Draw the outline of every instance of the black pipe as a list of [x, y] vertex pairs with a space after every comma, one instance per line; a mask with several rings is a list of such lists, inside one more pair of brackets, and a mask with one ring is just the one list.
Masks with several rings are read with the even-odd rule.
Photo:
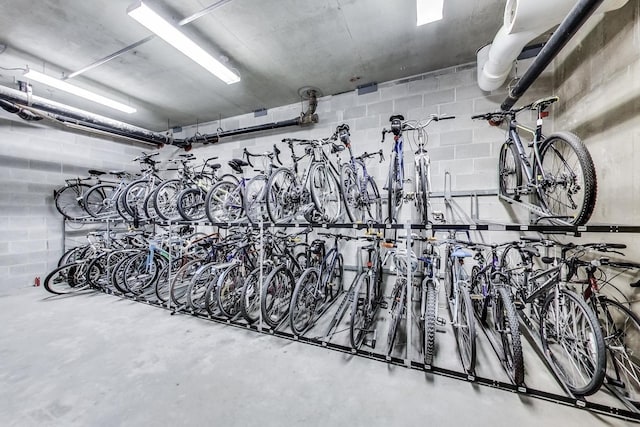
[[2, 86], [0, 86], [0, 99], [16, 104], [19, 107], [28, 107], [54, 115], [56, 119], [62, 121], [66, 120], [75, 124], [82, 125], [88, 127], [99, 127], [106, 132], [112, 132], [113, 134], [139, 140], [143, 142], [150, 142], [157, 145], [172, 144], [173, 140], [171, 136], [155, 132], [145, 129], [73, 108], [59, 103], [35, 96], [30, 96], [23, 92]]
[[527, 71], [512, 89], [500, 108], [504, 111], [511, 109], [520, 98], [551, 62], [559, 52], [601, 4], [604, 0], [579, 0], [567, 15], [542, 49]]
[[24, 120], [29, 121], [38, 121], [44, 119], [37, 115], [36, 115], [29, 111], [24, 109], [13, 103], [0, 99], [0, 107], [6, 111], [13, 114], [17, 115]]

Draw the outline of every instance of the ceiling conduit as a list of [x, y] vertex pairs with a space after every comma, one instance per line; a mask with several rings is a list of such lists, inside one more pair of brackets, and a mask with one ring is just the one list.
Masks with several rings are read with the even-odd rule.
[[218, 132], [214, 134], [197, 135], [186, 139], [176, 139], [170, 134], [156, 132], [94, 114], [17, 90], [0, 86], [0, 107], [11, 113], [16, 114], [23, 119], [31, 121], [42, 119], [30, 110], [45, 112], [48, 117], [72, 128], [88, 131], [92, 131], [100, 134], [122, 138], [155, 145], [161, 147], [166, 144], [177, 146], [189, 151], [195, 142], [206, 144], [218, 142], [221, 138], [292, 126], [304, 126], [319, 122], [316, 110], [318, 101], [316, 91], [310, 90], [307, 94], [309, 104], [307, 111], [300, 114], [300, 116], [289, 120]]
[[[559, 24], [577, 2], [573, 0], [508, 0], [505, 7], [503, 25], [497, 33], [492, 43], [485, 46], [478, 50], [477, 55], [478, 85], [484, 91], [491, 91], [500, 88], [509, 76], [514, 62], [529, 42]], [[602, 4], [596, 11], [596, 15], [620, 8], [626, 4], [629, 0], [604, 0]]]

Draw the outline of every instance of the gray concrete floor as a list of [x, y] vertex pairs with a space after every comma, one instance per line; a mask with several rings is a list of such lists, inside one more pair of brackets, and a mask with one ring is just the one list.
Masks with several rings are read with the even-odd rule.
[[452, 426], [481, 425], [518, 427], [555, 425], [584, 427], [593, 425], [624, 426], [626, 422], [547, 402], [439, 376], [432, 375], [256, 333], [187, 316], [171, 316], [164, 310], [102, 294], [88, 294], [69, 297], [51, 297], [41, 288], [22, 288], [0, 293], [0, 426], [149, 426], [181, 425], [262, 426], [396, 426], [409, 425]]

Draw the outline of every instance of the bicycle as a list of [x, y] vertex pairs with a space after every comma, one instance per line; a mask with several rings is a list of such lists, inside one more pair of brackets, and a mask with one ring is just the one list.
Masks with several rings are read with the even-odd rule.
[[[575, 245], [562, 245], [560, 256], [544, 256], [539, 258], [548, 268], [534, 270], [532, 260], [535, 255], [529, 250], [523, 250], [518, 244], [507, 247], [511, 253], [508, 257], [503, 253], [503, 274], [499, 276], [511, 290], [518, 305], [528, 307], [528, 313], [521, 309], [520, 314], [528, 328], [535, 334], [534, 326], [537, 322], [540, 345], [546, 360], [554, 374], [566, 390], [573, 395], [584, 396], [595, 393], [600, 387], [605, 377], [606, 354], [604, 337], [596, 315], [581, 296], [569, 289], [570, 267], [579, 254], [568, 256], [568, 252], [576, 249]], [[534, 242], [544, 245], [548, 251], [559, 244], [535, 238], [526, 238], [526, 242]], [[515, 252], [519, 253], [520, 263], [513, 264]]]
[[[90, 176], [85, 178], [78, 177], [65, 180], [65, 186], [59, 189], [54, 190], [54, 203], [56, 208], [66, 219], [73, 220], [79, 220], [87, 217], [87, 213], [85, 206], [84, 196], [93, 185], [98, 184], [102, 182], [100, 176], [106, 174], [107, 172], [91, 169], [88, 172]], [[88, 182], [92, 183], [91, 186]]]
[[295, 285], [289, 309], [289, 321], [291, 329], [295, 335], [302, 335], [310, 329], [328, 306], [332, 304], [343, 291], [344, 273], [344, 264], [343, 257], [338, 248], [339, 240], [352, 240], [352, 237], [339, 234], [318, 233], [319, 236], [334, 237], [334, 245], [326, 254], [318, 267], [310, 267], [303, 271]]
[[[379, 233], [371, 237], [359, 237], [359, 239], [368, 240], [370, 244], [360, 248], [361, 256], [365, 251], [367, 255], [367, 261], [363, 264], [359, 256], [359, 265], [363, 267], [353, 281], [345, 301], [349, 301], [351, 307], [349, 333], [351, 349], [358, 350], [368, 334], [373, 333], [374, 335], [370, 345], [375, 349], [376, 337], [376, 331], [372, 327], [378, 310], [383, 306], [382, 279], [382, 260], [381, 253], [382, 237]], [[385, 246], [392, 246], [392, 244], [385, 244]]]
[[439, 306], [438, 302], [440, 290], [440, 282], [436, 271], [440, 270], [441, 259], [436, 247], [439, 243], [436, 243], [433, 238], [426, 238], [426, 247], [423, 249], [422, 256], [417, 259], [423, 263], [423, 278], [420, 288], [420, 316], [415, 316], [422, 322], [424, 335], [423, 344], [423, 354], [425, 366], [428, 370], [433, 364], [436, 347], [436, 326], [443, 324], [438, 316]]
[[[539, 219], [547, 219], [554, 223], [567, 223], [571, 225], [582, 225], [588, 222], [593, 212], [596, 200], [597, 186], [595, 169], [591, 156], [582, 141], [575, 135], [569, 132], [558, 132], [545, 137], [542, 132], [543, 119], [549, 115], [547, 108], [559, 99], [556, 97], [547, 97], [520, 108], [504, 111], [475, 115], [471, 118], [488, 120], [490, 125], [497, 126], [508, 120], [508, 138], [501, 147], [498, 168], [499, 192], [501, 198], [509, 203], [518, 202], [539, 216]], [[529, 129], [516, 121], [517, 114], [524, 110], [537, 110], [537, 121], [535, 129]], [[533, 141], [528, 145], [532, 148], [528, 154], [519, 133], [520, 129], [534, 134]], [[533, 204], [520, 201], [522, 195], [534, 195], [536, 199]]]
[[348, 150], [349, 156], [349, 161], [341, 165], [340, 172], [340, 183], [342, 191], [344, 195], [347, 214], [352, 222], [369, 222], [380, 223], [382, 220], [382, 203], [379, 191], [375, 181], [368, 173], [365, 162], [369, 158], [378, 155], [382, 164], [384, 158], [382, 149], [375, 153], [365, 153], [357, 157], [354, 156], [350, 139], [349, 126], [344, 123], [336, 128], [336, 135]]
[[266, 204], [267, 186], [269, 179], [277, 167], [274, 161], [277, 161], [282, 167], [282, 163], [279, 157], [280, 151], [274, 143], [273, 150], [260, 154], [255, 154], [251, 153], [245, 148], [243, 154], [249, 166], [254, 167], [251, 161], [251, 157], [258, 157], [263, 161], [262, 170], [255, 176], [246, 183], [243, 200], [244, 206], [244, 210], [249, 221], [254, 224], [258, 224], [261, 221], [265, 222], [269, 220], [269, 217]]
[[[275, 223], [282, 223], [292, 221], [301, 213], [310, 222], [325, 222], [334, 223], [341, 217], [344, 198], [341, 191], [338, 177], [339, 173], [334, 165], [323, 150], [324, 146], [331, 144], [333, 154], [338, 153], [345, 148], [332, 143], [332, 137], [319, 140], [306, 140], [289, 138], [282, 141], [288, 144], [292, 152], [293, 168], [282, 167], [275, 170], [268, 180], [266, 205], [271, 221]], [[293, 146], [294, 142], [305, 147], [305, 154], [299, 157], [295, 154]], [[301, 176], [298, 172], [299, 162], [308, 156], [310, 160]]]
[[402, 122], [405, 120], [403, 115], [392, 115], [389, 120], [391, 122], [390, 129], [383, 128], [382, 133], [382, 142], [383, 144], [387, 133], [393, 133], [394, 137], [394, 144], [390, 158], [389, 170], [386, 187], [387, 193], [387, 215], [386, 222], [391, 223], [397, 222], [397, 215], [404, 199], [404, 148], [403, 150], [404, 141], [402, 134]]
[[[505, 280], [498, 280], [497, 275], [502, 275], [500, 267], [500, 258], [498, 254], [498, 248], [506, 246], [511, 243], [501, 245], [474, 243], [475, 252], [474, 259], [478, 264], [472, 267], [471, 280], [471, 300], [477, 319], [485, 329], [492, 332], [496, 339], [490, 339], [492, 345], [511, 380], [517, 385], [524, 385], [524, 364], [520, 330], [516, 309], [509, 288], [504, 285]], [[484, 248], [488, 248], [489, 257], [485, 257]]]
[[[624, 295], [611, 281], [627, 270], [640, 270], [640, 263], [610, 260], [607, 256], [589, 261], [575, 259], [571, 268], [570, 276], [571, 282], [583, 285], [582, 295], [597, 316], [603, 331], [607, 357], [607, 362], [605, 372], [605, 385], [610, 389], [632, 409], [637, 411], [640, 403], [640, 317], [632, 310]], [[624, 255], [616, 249], [625, 249], [627, 245], [608, 243], [593, 243], [580, 246], [586, 250]], [[602, 289], [607, 286], [614, 288], [626, 303], [620, 302], [603, 294]], [[612, 277], [608, 277], [603, 268], [615, 269], [617, 273]], [[578, 272], [582, 268], [586, 273], [586, 277], [581, 278]], [[629, 284], [632, 287], [640, 287], [640, 280]]]
[[472, 377], [475, 375], [476, 351], [476, 329], [473, 308], [470, 293], [470, 277], [464, 266], [464, 259], [472, 256], [472, 254], [464, 250], [462, 245], [469, 245], [470, 243], [449, 238], [445, 251], [445, 273], [444, 277], [445, 291], [448, 301], [449, 314], [458, 346], [459, 353], [463, 368], [468, 375]]

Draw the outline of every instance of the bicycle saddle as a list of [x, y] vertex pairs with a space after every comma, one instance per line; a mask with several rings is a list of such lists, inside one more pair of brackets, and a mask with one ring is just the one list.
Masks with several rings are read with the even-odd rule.
[[452, 257], [461, 258], [471, 257], [473, 255], [472, 254], [467, 252], [460, 247], [456, 247], [454, 251], [451, 254]]
[[540, 255], [538, 248], [525, 246], [521, 250], [526, 253], [530, 255], [532, 257], [539, 257]]
[[544, 110], [546, 107], [558, 101], [560, 99], [556, 96], [552, 96], [550, 97], [542, 98], [537, 100], [531, 104], [531, 109], [536, 109], [540, 108]]
[[235, 172], [239, 173], [243, 173], [242, 167], [248, 166], [248, 163], [243, 160], [239, 159], [234, 159], [230, 161], [229, 160], [228, 164]]
[[214, 171], [218, 169], [222, 166], [220, 163], [214, 163], [216, 164], [207, 165], [208, 167]]
[[113, 171], [109, 171], [109, 174], [119, 177], [125, 176], [127, 172], [123, 170], [111, 170]]
[[96, 176], [102, 175], [107, 173], [99, 170], [91, 169], [87, 172], [91, 175], [98, 175]]
[[393, 122], [395, 120], [404, 121], [405, 119], [403, 115], [392, 115], [389, 119], [390, 122]]
[[344, 150], [346, 148], [342, 145], [338, 145], [333, 143], [331, 145], [331, 152], [332, 154], [340, 152]]

